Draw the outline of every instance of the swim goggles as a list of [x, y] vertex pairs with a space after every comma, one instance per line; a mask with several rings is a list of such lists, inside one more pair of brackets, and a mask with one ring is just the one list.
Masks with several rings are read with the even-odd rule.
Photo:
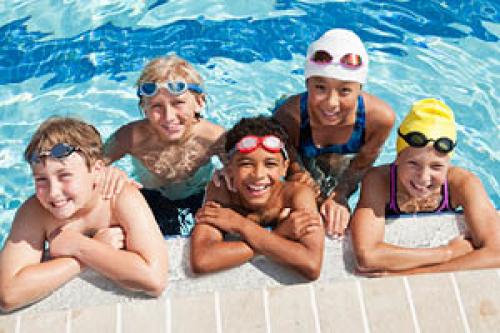
[[40, 162], [42, 157], [50, 157], [60, 159], [70, 156], [74, 151], [80, 151], [80, 149], [66, 143], [59, 143], [55, 145], [48, 151], [43, 151], [39, 153], [32, 153], [29, 159], [30, 164], [35, 164]]
[[277, 137], [273, 135], [268, 135], [261, 137], [255, 136], [253, 135], [249, 135], [242, 138], [228, 153], [229, 159], [237, 150], [241, 153], [246, 154], [250, 153], [254, 151], [259, 147], [261, 147], [267, 151], [272, 153], [276, 153], [281, 152], [286, 161], [289, 158], [283, 142]]
[[165, 88], [171, 94], [177, 96], [184, 94], [188, 89], [200, 94], [203, 93], [202, 87], [196, 84], [188, 83], [181, 81], [167, 81], [165, 82], [144, 82], [138, 85], [137, 93], [138, 97], [143, 96], [148, 96], [148, 97], [156, 95], [160, 88]]
[[[351, 53], [347, 53], [342, 56], [339, 60], [339, 64], [349, 69], [356, 69], [362, 66], [362, 59], [360, 55]], [[328, 65], [335, 64], [334, 57], [327, 52], [323, 50], [319, 50], [312, 55], [309, 60], [310, 61], [318, 65]]]
[[446, 137], [442, 137], [437, 139], [428, 139], [423, 133], [417, 132], [410, 132], [406, 134], [402, 134], [398, 128], [398, 134], [409, 146], [414, 147], [425, 147], [429, 142], [434, 141], [433, 147], [439, 152], [446, 154], [452, 151], [456, 145], [456, 142], [454, 142], [450, 139]]

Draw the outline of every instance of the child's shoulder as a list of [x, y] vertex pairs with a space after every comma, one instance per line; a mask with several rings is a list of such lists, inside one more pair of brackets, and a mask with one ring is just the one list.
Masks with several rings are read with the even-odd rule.
[[218, 139], [225, 133], [225, 129], [221, 126], [210, 121], [205, 119], [200, 119], [200, 120], [197, 127], [197, 135], [207, 138], [213, 141], [217, 140]]
[[372, 167], [367, 171], [363, 177], [362, 183], [366, 189], [372, 191], [375, 189], [381, 189], [389, 187], [390, 177], [390, 164], [383, 165]]
[[461, 167], [451, 166], [448, 171], [447, 178], [448, 183], [452, 190], [462, 188], [466, 189], [471, 186], [475, 186], [481, 184], [480, 179], [476, 175], [469, 171]]
[[395, 114], [391, 107], [388, 103], [376, 96], [363, 91], [362, 95], [365, 106], [366, 112], [367, 121], [374, 123], [381, 124], [386, 124], [392, 126], [395, 120]]
[[128, 143], [130, 144], [139, 142], [148, 137], [149, 137], [150, 131], [149, 123], [147, 119], [143, 119], [135, 121], [126, 124], [120, 127], [113, 135], [114, 139], [120, 142], [124, 143]]
[[33, 194], [21, 205], [17, 211], [15, 216], [14, 223], [22, 223], [27, 227], [34, 230], [46, 230], [50, 223], [56, 221], [55, 217], [46, 209], [42, 206], [39, 200]]
[[286, 181], [285, 183], [284, 192], [287, 199], [296, 198], [294, 197], [303, 196], [310, 196], [308, 195], [315, 197], [315, 190], [310, 186], [302, 182], [294, 181]]

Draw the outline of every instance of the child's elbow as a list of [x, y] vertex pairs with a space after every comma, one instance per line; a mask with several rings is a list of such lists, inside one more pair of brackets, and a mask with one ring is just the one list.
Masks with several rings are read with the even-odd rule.
[[310, 281], [314, 281], [318, 279], [320, 275], [321, 271], [320, 269], [309, 269], [302, 272], [304, 277]]
[[147, 287], [145, 289], [145, 293], [153, 297], [159, 297], [162, 295], [168, 284], [167, 279], [168, 281], [167, 276], [161, 276], [163, 277], [159, 277], [151, 278], [149, 282]]
[[301, 273], [304, 277], [310, 281], [314, 281], [318, 279], [321, 273], [321, 265], [322, 267], [321, 260], [316, 262], [311, 262], [307, 265], [301, 269]]
[[380, 268], [379, 265], [376, 254], [372, 249], [360, 249], [356, 251], [356, 255], [357, 269], [362, 272], [365, 271], [376, 270]]
[[12, 292], [9, 292], [8, 289], [1, 287], [0, 290], [0, 311], [5, 313], [10, 312], [22, 306], [21, 302], [17, 299], [16, 295]]
[[203, 255], [195, 255], [191, 256], [191, 269], [193, 273], [198, 274], [203, 274], [212, 272], [213, 270], [211, 267], [211, 260], [209, 256]]

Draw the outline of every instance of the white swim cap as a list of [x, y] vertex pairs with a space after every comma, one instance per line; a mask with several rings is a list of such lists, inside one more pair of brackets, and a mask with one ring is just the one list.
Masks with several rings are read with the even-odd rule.
[[[312, 76], [318, 76], [336, 79], [340, 80], [358, 82], [365, 85], [367, 76], [369, 59], [365, 48], [360, 38], [354, 32], [344, 29], [331, 29], [325, 33], [317, 40], [310, 44], [307, 52], [307, 56], [305, 64], [305, 75], [306, 79]], [[319, 51], [323, 51], [330, 55], [331, 61], [326, 62], [314, 61], [315, 55]], [[354, 62], [346, 63], [350, 59], [354, 59]]]

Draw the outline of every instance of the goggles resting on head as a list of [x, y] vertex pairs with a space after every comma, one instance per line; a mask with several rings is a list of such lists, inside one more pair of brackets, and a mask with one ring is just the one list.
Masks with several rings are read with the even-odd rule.
[[409, 146], [418, 148], [425, 147], [429, 142], [433, 141], [434, 143], [433, 145], [434, 149], [441, 153], [447, 154], [451, 152], [454, 148], [456, 146], [456, 142], [454, 142], [449, 138], [443, 137], [436, 139], [428, 139], [423, 133], [419, 132], [410, 132], [406, 134], [402, 134], [398, 128], [398, 134]]
[[39, 153], [32, 153], [29, 159], [29, 163], [34, 164], [39, 163], [43, 157], [49, 157], [53, 158], [60, 159], [70, 156], [74, 151], [80, 151], [80, 149], [66, 143], [59, 143], [55, 145], [48, 151], [43, 151]]
[[268, 135], [261, 137], [256, 136], [252, 135], [249, 135], [242, 138], [228, 153], [229, 159], [237, 150], [241, 153], [246, 154], [250, 153], [254, 151], [259, 147], [261, 147], [267, 151], [272, 153], [276, 153], [281, 152], [286, 161], [289, 158], [283, 142], [276, 136], [272, 135]]
[[157, 94], [160, 88], [164, 88], [171, 94], [177, 96], [184, 94], [188, 90], [190, 90], [200, 94], [203, 93], [202, 87], [196, 84], [188, 83], [181, 81], [168, 81], [164, 82], [144, 82], [138, 85], [137, 93], [138, 97], [143, 96], [153, 96]]
[[[360, 55], [351, 53], [347, 53], [342, 56], [337, 63], [344, 67], [350, 69], [357, 69], [362, 66], [362, 59]], [[328, 65], [335, 64], [334, 57], [327, 52], [328, 51], [320, 50], [314, 53], [310, 58], [309, 61], [317, 65]]]

